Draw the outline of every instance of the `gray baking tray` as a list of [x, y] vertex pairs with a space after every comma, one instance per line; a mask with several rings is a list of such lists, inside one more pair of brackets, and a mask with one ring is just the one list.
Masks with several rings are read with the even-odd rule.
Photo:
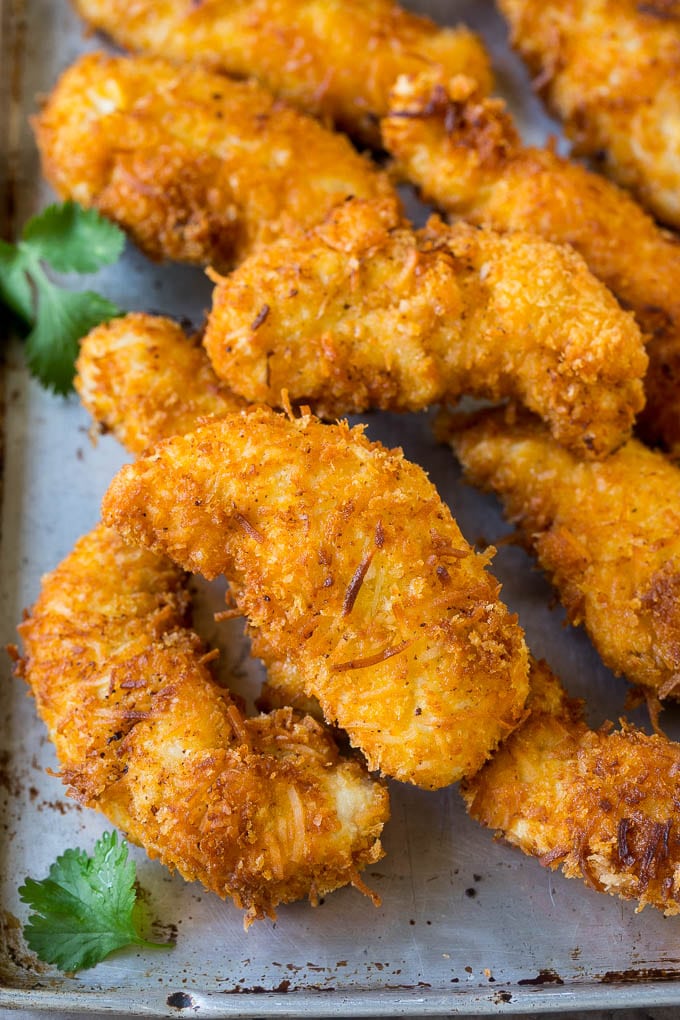
[[[171, 953], [120, 951], [93, 970], [69, 978], [37, 965], [23, 945], [16, 919], [27, 918], [16, 892], [26, 874], [41, 878], [54, 858], [70, 845], [90, 848], [107, 823], [66, 798], [60, 782], [45, 772], [57, 762], [24, 688], [3, 657], [0, 690], [0, 898], [0, 1007], [178, 1016], [381, 1016], [564, 1010], [680, 1004], [680, 918], [666, 920], [651, 909], [636, 915], [631, 905], [592, 892], [579, 882], [567, 881], [499, 843], [467, 817], [455, 788], [432, 794], [392, 784], [393, 817], [385, 833], [386, 858], [364, 877], [383, 899], [378, 910], [353, 889], [336, 892], [314, 911], [305, 903], [282, 908], [276, 923], [262, 922], [244, 934], [240, 912], [133, 852], [158, 932], [177, 936]], [[27, 377], [20, 347], [9, 346], [4, 369], [5, 466], [0, 557], [1, 644], [15, 641], [15, 624], [39, 591], [40, 579], [98, 519], [99, 499], [125, 455], [110, 437], [91, 445], [87, 417], [76, 402], [49, 396]], [[41, 179], [26, 118], [66, 64], [99, 41], [86, 38], [66, 0], [4, 0], [1, 9], [3, 227], [8, 233], [51, 198]], [[519, 612], [534, 653], [547, 658], [572, 693], [586, 697], [594, 724], [622, 714], [627, 688], [604, 669], [583, 633], [566, 628], [546, 583], [519, 549], [502, 545], [493, 564], [508, 603]], [[430, 472], [470, 540], [496, 540], [506, 532], [495, 502], [464, 486], [452, 456], [432, 440], [427, 416], [371, 417], [369, 435], [399, 445]], [[94, 285], [126, 308], [164, 311], [200, 320], [209, 302], [209, 283], [198, 270], [153, 266], [129, 246], [120, 265], [98, 275]], [[520, 117], [527, 137], [540, 140], [557, 128], [542, 115], [490, 2], [443, 2], [417, 5], [443, 21], [467, 20], [482, 31], [494, 55], [500, 87]], [[258, 664], [249, 659], [239, 623], [218, 630], [209, 613], [220, 593], [199, 583], [197, 595], [205, 636], [221, 642], [225, 675], [251, 695], [261, 680]], [[667, 710], [663, 719], [670, 733], [680, 735], [679, 712]]]

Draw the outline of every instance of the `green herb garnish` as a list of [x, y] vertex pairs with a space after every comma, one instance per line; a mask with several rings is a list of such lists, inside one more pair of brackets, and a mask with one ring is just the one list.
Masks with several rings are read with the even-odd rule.
[[44, 386], [64, 395], [71, 390], [80, 339], [95, 326], [123, 313], [116, 305], [93, 291], [75, 292], [63, 289], [47, 277], [44, 266], [45, 262], [56, 272], [90, 273], [117, 260], [122, 252], [125, 238], [123, 232], [93, 209], [84, 209], [72, 201], [50, 206], [27, 222], [19, 241], [14, 245], [0, 239], [0, 301], [10, 309], [27, 331], [26, 354], [30, 370]]
[[33, 910], [23, 932], [29, 948], [44, 962], [54, 964], [63, 971], [71, 972], [94, 966], [116, 949], [129, 945], [157, 948], [169, 948], [173, 943], [154, 943], [143, 939], [139, 933], [140, 911], [135, 885], [136, 872], [134, 862], [128, 859], [128, 845], [113, 832], [103, 834], [95, 845], [92, 857], [79, 849], [69, 849], [52, 864], [47, 878], [41, 881], [28, 878], [19, 890], [20, 899]]

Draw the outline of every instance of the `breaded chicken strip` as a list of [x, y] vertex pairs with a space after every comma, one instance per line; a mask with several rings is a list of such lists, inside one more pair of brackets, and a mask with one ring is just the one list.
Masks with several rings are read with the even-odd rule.
[[364, 752], [371, 768], [398, 779], [435, 789], [475, 771], [520, 718], [527, 691], [527, 653], [518, 623], [498, 599], [499, 584], [485, 569], [487, 558], [477, 556], [465, 542], [450, 513], [420, 468], [343, 424], [324, 426], [309, 415], [294, 421], [263, 407], [207, 424], [190, 435], [167, 440], [117, 474], [104, 500], [104, 518], [128, 539], [168, 553], [175, 561], [210, 578], [225, 573], [239, 607], [249, 619], [254, 650], [274, 676], [294, 672], [303, 678], [307, 695], [318, 698], [327, 720], [347, 731], [353, 744]]
[[680, 745], [660, 736], [649, 736], [627, 724], [614, 733], [607, 727], [594, 731], [584, 722], [582, 702], [570, 700], [545, 663], [532, 663], [528, 718], [511, 734], [480, 772], [461, 786], [471, 816], [552, 870], [560, 867], [567, 878], [581, 878], [595, 890], [639, 901], [638, 911], [650, 903], [668, 915], [680, 914], [680, 828], [677, 824], [677, 806], [680, 801]]
[[81, 342], [74, 385], [82, 401], [101, 431], [110, 432], [131, 452], [138, 453], [161, 439], [191, 431], [202, 418], [219, 417], [245, 406], [245, 402], [216, 377], [197, 337], [189, 337], [179, 324], [168, 318], [142, 313], [131, 313], [94, 328]]
[[370, 145], [380, 144], [379, 119], [387, 112], [389, 91], [398, 75], [438, 67], [449, 75], [464, 73], [475, 79], [488, 91], [492, 85], [488, 58], [480, 41], [466, 27], [443, 28], [426, 18], [409, 13], [390, 0], [201, 0], [74, 0], [75, 7], [91, 26], [104, 31], [124, 48], [184, 61], [202, 62], [212, 69], [243, 77], [254, 77], [267, 88], [304, 111], [334, 123]]
[[672, 236], [659, 229], [649, 216], [624, 192], [615, 185], [546, 149], [524, 147], [501, 100], [482, 100], [471, 82], [459, 78], [449, 83], [424, 74], [416, 80], [402, 77], [394, 90], [392, 114], [383, 124], [384, 145], [397, 157], [401, 173], [418, 185], [425, 197], [450, 213], [503, 231], [527, 229], [557, 243], [569, 243], [583, 256], [591, 271], [609, 287], [625, 307], [632, 309], [648, 340], [649, 368], [645, 384], [647, 405], [639, 425], [650, 442], [663, 442], [669, 450], [680, 456], [680, 246]]
[[[171, 319], [141, 313], [130, 313], [93, 329], [81, 342], [74, 385], [99, 431], [112, 433], [131, 453], [138, 454], [160, 440], [191, 431], [208, 418], [221, 417], [246, 405], [217, 378], [202, 347]], [[268, 675], [257, 703], [269, 709], [289, 706], [322, 720], [323, 716], [317, 701], [306, 696], [303, 681], [295, 671], [279, 672], [276, 678]]]
[[94, 53], [82, 57], [64, 73], [34, 124], [45, 175], [59, 195], [96, 208], [125, 228], [149, 256], [229, 267], [263, 241], [282, 234], [296, 225], [308, 227], [322, 220], [329, 210], [349, 196], [392, 199], [397, 210], [398, 201], [387, 177], [353, 149], [348, 140], [282, 104], [254, 83], [236, 82], [198, 67], [178, 67], [160, 58], [126, 58]]
[[508, 517], [516, 524], [522, 542], [534, 552], [552, 580], [573, 624], [583, 624], [606, 665], [661, 698], [680, 696], [680, 469], [634, 439], [602, 463], [584, 463], [556, 444], [542, 424], [526, 416], [509, 421], [502, 409], [448, 422], [451, 443], [472, 483], [494, 491], [502, 500]]
[[186, 624], [188, 597], [185, 576], [166, 559], [126, 546], [113, 531], [100, 525], [81, 539], [60, 566], [45, 578], [36, 605], [19, 629], [26, 650], [18, 668], [31, 688], [60, 758], [62, 779], [78, 802], [98, 809], [153, 857], [248, 911], [246, 921], [272, 914], [277, 904], [308, 896], [313, 902], [323, 893], [358, 879], [358, 870], [382, 857], [379, 835], [388, 816], [387, 792], [356, 761], [342, 760], [329, 734], [312, 719], [295, 715], [290, 709], [245, 719], [227, 691], [214, 681], [207, 665], [214, 656]]
[[521, 232], [504, 235], [462, 224], [449, 228], [434, 219], [418, 234], [407, 226], [393, 229], [390, 206], [385, 213], [374, 203], [352, 201], [339, 208], [326, 223], [312, 231], [260, 249], [229, 277], [218, 280], [204, 342], [217, 373], [249, 401], [279, 405], [283, 388], [294, 401], [311, 404], [316, 412], [331, 418], [373, 407], [400, 411], [418, 410], [438, 401], [455, 401], [465, 393], [493, 399], [517, 398], [546, 419], [556, 439], [584, 457], [602, 457], [623, 443], [643, 402], [642, 378], [647, 365], [642, 338], [632, 316], [624, 311], [574, 252]]
[[499, 7], [511, 25], [512, 40], [536, 77], [536, 83], [557, 115], [562, 118], [579, 154], [595, 156], [607, 173], [624, 186], [631, 188], [656, 217], [675, 227], [680, 227], [680, 2], [672, 0], [568, 0], [499, 0]]

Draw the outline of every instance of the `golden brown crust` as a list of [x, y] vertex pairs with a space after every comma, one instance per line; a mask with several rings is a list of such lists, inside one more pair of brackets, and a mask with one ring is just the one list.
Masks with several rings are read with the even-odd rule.
[[105, 520], [132, 540], [166, 552], [178, 562], [209, 577], [226, 574], [239, 607], [248, 616], [256, 654], [269, 666], [290, 662], [304, 680], [307, 694], [318, 698], [328, 721], [337, 723], [364, 752], [372, 769], [433, 789], [474, 771], [520, 718], [526, 693], [527, 655], [520, 628], [498, 598], [498, 584], [484, 568], [486, 560], [474, 554], [421, 469], [343, 425], [325, 426], [309, 416], [293, 421], [264, 408], [226, 417], [187, 436], [166, 441], [117, 475], [104, 501]]
[[284, 105], [254, 83], [236, 82], [198, 67], [178, 67], [160, 58], [126, 58], [94, 53], [82, 57], [64, 73], [34, 124], [45, 175], [61, 196], [95, 207], [126, 229], [149, 256], [229, 267], [260, 243], [298, 226], [308, 227], [316, 223], [348, 196], [393, 199], [396, 217], [398, 201], [386, 177], [352, 148], [348, 140]]
[[528, 229], [553, 242], [571, 244], [585, 260], [590, 270], [611, 289], [625, 308], [631, 308], [648, 340], [649, 368], [645, 382], [646, 406], [639, 424], [647, 441], [663, 443], [669, 451], [680, 454], [680, 246], [674, 237], [660, 229], [627, 194], [603, 178], [557, 155], [553, 150], [523, 147], [502, 101], [482, 99], [472, 82], [459, 78], [450, 82], [423, 74], [416, 79], [401, 78], [394, 91], [390, 117], [382, 123], [385, 144], [398, 160], [400, 172], [419, 186], [425, 198], [449, 212], [502, 231]]
[[595, 156], [602, 168], [619, 183], [633, 190], [639, 200], [658, 218], [672, 226], [680, 228], [680, 4], [672, 0], [642, 3], [630, 0], [499, 0], [499, 6], [511, 25], [513, 43], [524, 57], [554, 111], [561, 117], [578, 153]]
[[449, 422], [450, 441], [472, 482], [497, 493], [526, 546], [533, 551], [552, 580], [573, 623], [584, 625], [606, 665], [635, 683], [652, 690], [659, 698], [677, 697], [680, 692], [680, 511], [680, 470], [661, 455], [632, 440], [602, 463], [581, 462], [554, 442], [540, 423], [521, 415], [510, 421], [502, 411], [493, 411]]
[[475, 78], [487, 92], [492, 85], [488, 58], [480, 41], [466, 27], [442, 28], [427, 18], [408, 13], [391, 0], [238, 0], [120, 0], [75, 0], [75, 6], [92, 27], [106, 31], [117, 43], [132, 51], [152, 53], [179, 61], [200, 61], [215, 70], [242, 77], [253, 77], [277, 95], [306, 112], [332, 122], [367, 143], [376, 146], [380, 139], [378, 121], [387, 111], [389, 90], [400, 73], [415, 73], [429, 67], [439, 67], [448, 75], [463, 73]]
[[448, 228], [433, 218], [423, 232], [393, 225], [390, 208], [354, 200], [332, 213], [328, 221], [305, 235], [282, 240], [255, 253], [228, 278], [218, 278], [204, 343], [217, 373], [248, 401], [280, 404], [282, 392], [329, 418], [376, 408], [401, 411], [419, 410], [435, 402], [455, 401], [465, 393], [490, 399], [517, 398], [546, 419], [556, 439], [586, 457], [602, 457], [625, 441], [643, 401], [642, 379], [647, 363], [639, 328], [573, 251], [521, 232], [505, 235], [463, 224]]
[[[160, 440], [189, 432], [208, 419], [222, 416], [245, 406], [245, 402], [217, 378], [197, 337], [188, 337], [182, 328], [170, 319], [142, 313], [130, 313], [93, 329], [81, 342], [74, 385], [84, 405], [101, 431], [111, 431], [130, 452], [137, 454]], [[306, 696], [303, 683], [295, 669], [279, 673], [270, 662], [269, 674], [258, 703], [265, 709], [290, 707], [321, 720], [323, 716], [317, 701]]]
[[569, 700], [545, 663], [532, 663], [528, 718], [513, 732], [479, 773], [461, 786], [470, 815], [551, 869], [561, 868], [568, 878], [581, 878], [594, 889], [638, 901], [638, 909], [651, 904], [669, 915], [680, 914], [680, 828], [677, 823], [677, 805], [680, 798], [680, 746], [661, 736], [649, 736], [626, 724], [614, 733], [607, 726], [595, 732], [584, 723], [581, 703]]
[[21, 669], [56, 746], [68, 791], [83, 804], [97, 808], [162, 863], [248, 910], [248, 920], [272, 914], [276, 904], [307, 896], [311, 899], [356, 879], [357, 870], [382, 856], [379, 835], [388, 815], [387, 793], [357, 762], [341, 760], [330, 736], [317, 722], [286, 709], [245, 720], [227, 691], [212, 679], [207, 664], [213, 656], [186, 624], [188, 601], [185, 576], [166, 559], [124, 545], [116, 533], [100, 525], [79, 541], [71, 554], [44, 581], [37, 603], [19, 629], [25, 648]]
[[94, 328], [81, 342], [74, 384], [82, 402], [102, 431], [110, 431], [131, 452], [138, 453], [161, 439], [191, 431], [201, 419], [221, 416], [245, 406], [245, 402], [216, 377], [200, 344], [200, 337], [189, 337], [179, 324], [168, 318], [141, 313], [131, 313]]

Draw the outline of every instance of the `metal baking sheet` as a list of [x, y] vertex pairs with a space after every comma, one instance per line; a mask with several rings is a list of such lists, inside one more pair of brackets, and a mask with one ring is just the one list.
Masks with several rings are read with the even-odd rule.
[[[386, 858], [364, 877], [383, 899], [378, 910], [351, 888], [333, 894], [315, 911], [304, 903], [282, 908], [276, 923], [262, 922], [244, 934], [240, 912], [133, 851], [159, 934], [176, 933], [177, 943], [172, 953], [120, 951], [93, 970], [69, 978], [36, 966], [22, 945], [17, 921], [27, 914], [16, 893], [25, 875], [43, 876], [54, 857], [71, 845], [90, 848], [107, 823], [67, 799], [60, 782], [45, 772], [57, 762], [24, 688], [2, 658], [0, 753], [0, 1007], [91, 1012], [110, 1010], [131, 1015], [270, 1016], [380, 1016], [563, 1010], [680, 1004], [680, 919], [665, 920], [652, 909], [636, 916], [631, 905], [594, 893], [500, 844], [467, 817], [455, 787], [434, 794], [392, 784], [392, 819], [385, 832]], [[125, 455], [110, 437], [91, 445], [87, 418], [76, 401], [51, 397], [27, 377], [20, 347], [8, 347], [4, 372], [5, 470], [0, 561], [2, 644], [15, 640], [15, 624], [37, 595], [40, 579], [98, 519], [99, 499]], [[2, 97], [5, 231], [11, 231], [52, 197], [41, 182], [27, 119], [40, 95], [75, 56], [101, 42], [86, 38], [66, 0], [4, 0], [2, 7]], [[562, 610], [550, 608], [551, 590], [521, 550], [502, 545], [493, 565], [509, 605], [518, 611], [534, 652], [547, 658], [573, 694], [587, 696], [593, 723], [621, 715], [627, 688], [605, 671], [584, 634], [564, 627]], [[371, 417], [369, 435], [399, 445], [430, 472], [470, 540], [495, 540], [506, 532], [496, 505], [464, 485], [451, 455], [432, 441], [427, 416]], [[164, 311], [200, 320], [209, 303], [209, 284], [200, 271], [170, 266], [154, 267], [129, 245], [121, 264], [98, 275], [94, 285], [126, 308]], [[503, 27], [489, 2], [443, 0], [415, 5], [443, 21], [466, 20], [483, 33], [494, 55], [500, 88], [519, 115], [527, 137], [539, 141], [556, 130], [531, 95], [524, 72], [507, 47]], [[251, 694], [261, 679], [258, 664], [250, 660], [237, 623], [228, 631], [207, 622], [204, 636], [220, 640], [226, 672]], [[209, 622], [214, 590], [199, 585], [200, 618]], [[663, 717], [670, 733], [680, 735], [680, 714], [669, 710]]]

